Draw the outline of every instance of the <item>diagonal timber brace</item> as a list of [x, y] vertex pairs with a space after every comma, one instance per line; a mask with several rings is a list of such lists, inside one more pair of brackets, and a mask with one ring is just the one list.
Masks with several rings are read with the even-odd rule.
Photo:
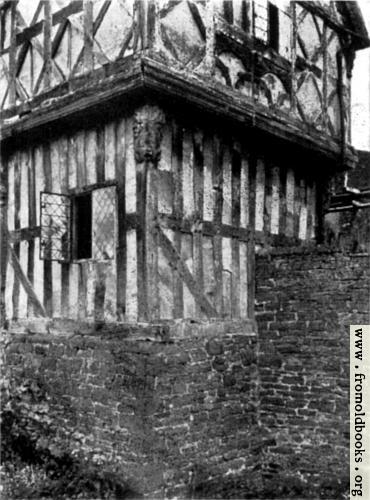
[[16, 255], [12, 246], [8, 239], [8, 249], [12, 267], [13, 267], [15, 275], [19, 280], [23, 287], [30, 301], [34, 308], [35, 314], [43, 317], [47, 317], [46, 311], [44, 307], [38, 298], [35, 292], [31, 283], [25, 274]]
[[173, 245], [160, 226], [156, 225], [159, 243], [166, 257], [173, 268], [176, 269], [179, 274], [203, 312], [210, 318], [219, 316], [216, 310], [202, 292], [192, 274]]

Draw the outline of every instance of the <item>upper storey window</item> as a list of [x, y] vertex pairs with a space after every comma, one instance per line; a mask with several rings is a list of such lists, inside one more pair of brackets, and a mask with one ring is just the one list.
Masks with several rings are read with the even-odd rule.
[[270, 47], [281, 54], [283, 57], [290, 58], [291, 50], [291, 27], [290, 0], [274, 0], [270, 1], [264, 0], [255, 0], [253, 3], [254, 36], [264, 42]]
[[218, 0], [215, 7], [226, 21], [239, 27], [244, 31], [261, 41], [267, 46], [273, 49], [283, 57], [290, 60], [291, 56], [292, 37], [292, 11], [293, 7], [290, 0], [230, 0], [222, 1]]
[[253, 4], [254, 29], [254, 35], [258, 38], [262, 40], [267, 43], [268, 39], [269, 27], [268, 9], [269, 3], [267, 0], [256, 0]]

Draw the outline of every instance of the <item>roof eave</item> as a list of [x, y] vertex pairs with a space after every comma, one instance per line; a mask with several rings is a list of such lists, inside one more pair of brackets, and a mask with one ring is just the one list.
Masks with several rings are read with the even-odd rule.
[[370, 47], [370, 40], [364, 20], [360, 7], [356, 1], [346, 1], [344, 2], [337, 2], [343, 4], [344, 4], [349, 21], [351, 25], [351, 30], [356, 34], [353, 38], [353, 48], [356, 50], [361, 50]]

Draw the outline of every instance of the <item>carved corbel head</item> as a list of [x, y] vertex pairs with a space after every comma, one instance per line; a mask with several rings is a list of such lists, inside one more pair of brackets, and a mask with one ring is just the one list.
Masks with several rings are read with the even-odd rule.
[[157, 106], [146, 105], [136, 111], [134, 118], [134, 124], [133, 128], [134, 134], [134, 140], [135, 158], [138, 163], [146, 162], [150, 162], [157, 164], [160, 159], [161, 151], [162, 129], [165, 122], [165, 117], [163, 112]]

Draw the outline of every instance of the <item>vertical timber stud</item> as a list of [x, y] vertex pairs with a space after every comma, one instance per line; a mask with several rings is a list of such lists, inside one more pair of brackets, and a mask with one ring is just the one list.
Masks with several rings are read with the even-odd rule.
[[215, 27], [214, 4], [214, 0], [207, 0], [206, 7], [206, 17], [205, 21], [206, 31], [206, 53], [204, 63], [206, 72], [209, 72], [210, 76], [214, 75], [215, 69]]
[[[183, 217], [183, 192], [182, 179], [183, 157], [183, 129], [181, 124], [178, 124], [173, 118], [172, 123], [172, 153], [171, 166], [174, 177], [174, 199], [173, 214], [176, 219], [181, 220]], [[183, 290], [182, 280], [179, 275], [178, 271], [174, 270], [173, 286], [174, 306], [173, 318], [182, 318], [184, 309]], [[174, 235], [174, 244], [178, 253], [181, 254], [181, 233], [177, 230]]]
[[[43, 261], [44, 269], [44, 290], [43, 303], [47, 314], [50, 318], [52, 314], [52, 261], [47, 259]], [[50, 140], [48, 136], [43, 145], [43, 167], [44, 181], [45, 191], [52, 192], [52, 174], [51, 163], [50, 144]]]
[[125, 142], [126, 138], [126, 119], [124, 118], [118, 122], [116, 129], [116, 169], [117, 191], [117, 204], [118, 226], [117, 270], [117, 315], [119, 322], [124, 320], [126, 312], [126, 272], [127, 268], [126, 263], [127, 256], [126, 245], [126, 209], [125, 204], [126, 192], [125, 188], [126, 182], [126, 146]]
[[[232, 153], [232, 226], [240, 229], [241, 211], [241, 147], [239, 143], [234, 143]], [[231, 302], [231, 310], [233, 318], [240, 318], [240, 259], [239, 240], [236, 238], [232, 238], [232, 279]]]
[[[194, 164], [193, 183], [194, 192], [195, 218], [196, 222], [193, 237], [193, 247], [194, 271], [198, 282], [202, 291], [204, 290], [203, 279], [203, 260], [202, 255], [203, 241], [200, 224], [203, 218], [204, 181], [203, 168], [204, 168], [203, 145], [203, 134], [198, 130], [193, 133]], [[200, 303], [196, 302], [195, 305], [197, 317], [200, 317], [201, 313]]]
[[146, 15], [147, 19], [146, 21], [147, 27], [147, 31], [145, 48], [153, 49], [156, 41], [156, 33], [157, 25], [156, 27], [157, 22], [156, 17], [157, 14], [156, 9], [156, 4], [155, 0], [149, 0], [146, 2], [147, 6]]
[[138, 36], [140, 40], [139, 46], [139, 50], [144, 50], [147, 46], [147, 26], [146, 22], [147, 18], [147, 2], [140, 0], [136, 0], [136, 4], [137, 20], [138, 20], [137, 24]]
[[45, 89], [49, 88], [51, 84], [51, 74], [52, 66], [51, 53], [52, 49], [51, 42], [51, 36], [52, 18], [50, 0], [44, 0], [44, 25], [43, 29], [44, 39], [44, 85]]
[[9, 94], [8, 99], [10, 107], [14, 105], [16, 101], [16, 49], [17, 51], [16, 42], [16, 33], [17, 35], [16, 18], [17, 20], [16, 14], [17, 2], [11, 2], [11, 23], [9, 57]]
[[256, 181], [257, 159], [253, 156], [249, 156], [249, 177], [250, 195], [249, 204], [249, 222], [250, 236], [247, 245], [247, 279], [248, 295], [247, 299], [248, 305], [248, 318], [254, 319], [255, 305], [255, 232], [256, 204]]
[[296, 109], [296, 93], [297, 89], [296, 74], [296, 55], [297, 33], [297, 19], [296, 6], [295, 2], [290, 2], [291, 15], [292, 19], [291, 26], [291, 61], [291, 111], [294, 116]]
[[6, 273], [8, 257], [7, 238], [8, 231], [7, 230], [7, 187], [8, 183], [7, 178], [7, 162], [3, 157], [0, 166], [0, 328], [4, 327], [5, 319], [5, 291]]
[[93, 68], [93, 4], [92, 0], [84, 0], [83, 6], [84, 10], [84, 50], [83, 54], [84, 62], [84, 68], [85, 72], [90, 72]]
[[[34, 152], [34, 148], [30, 148], [29, 152], [28, 167], [28, 193], [29, 201], [28, 226], [31, 228], [36, 226], [36, 207], [35, 184], [35, 175]], [[27, 277], [31, 284], [35, 283], [34, 282], [34, 268], [35, 246], [35, 240], [33, 237], [29, 242], [28, 254]], [[32, 317], [33, 307], [32, 302], [28, 299], [28, 306], [27, 315]]]
[[[15, 156], [14, 171], [14, 230], [20, 229], [20, 177], [21, 173], [20, 158], [20, 153], [16, 152]], [[14, 282], [12, 298], [13, 306], [13, 319], [18, 319], [19, 301], [20, 287], [19, 276], [15, 274], [15, 278]], [[18, 261], [20, 257], [20, 242], [16, 242], [13, 247], [14, 249], [14, 253]], [[17, 143], [18, 148], [20, 143]]]
[[[69, 142], [67, 137], [63, 136], [59, 141], [59, 156], [61, 193], [66, 194], [68, 191], [68, 154]], [[68, 317], [69, 309], [69, 300], [70, 288], [69, 284], [70, 264], [62, 261], [61, 266], [61, 288], [62, 286], [61, 307], [62, 317]]]
[[138, 239], [137, 243], [138, 253], [138, 312], [139, 320], [153, 320], [159, 318], [158, 275], [158, 239], [156, 231], [158, 204], [158, 173], [157, 169], [161, 153], [162, 130], [165, 119], [163, 112], [156, 106], [146, 105], [136, 111], [134, 118], [134, 141], [137, 183], [137, 197]]
[[214, 139], [214, 160], [213, 179], [212, 179], [214, 195], [214, 209], [213, 220], [214, 224], [217, 229], [217, 233], [213, 238], [214, 265], [215, 273], [215, 307], [219, 315], [222, 316], [223, 312], [223, 294], [222, 259], [222, 237], [220, 234], [220, 228], [222, 223], [223, 203], [223, 168], [222, 170], [225, 146], [221, 142], [221, 140], [217, 135]]
[[328, 31], [325, 22], [323, 26], [323, 31], [322, 35], [321, 44], [323, 48], [323, 65], [322, 88], [322, 125], [324, 130], [327, 130], [328, 122], [328, 96], [327, 85], [328, 63], [328, 51], [327, 47], [328, 43]]

